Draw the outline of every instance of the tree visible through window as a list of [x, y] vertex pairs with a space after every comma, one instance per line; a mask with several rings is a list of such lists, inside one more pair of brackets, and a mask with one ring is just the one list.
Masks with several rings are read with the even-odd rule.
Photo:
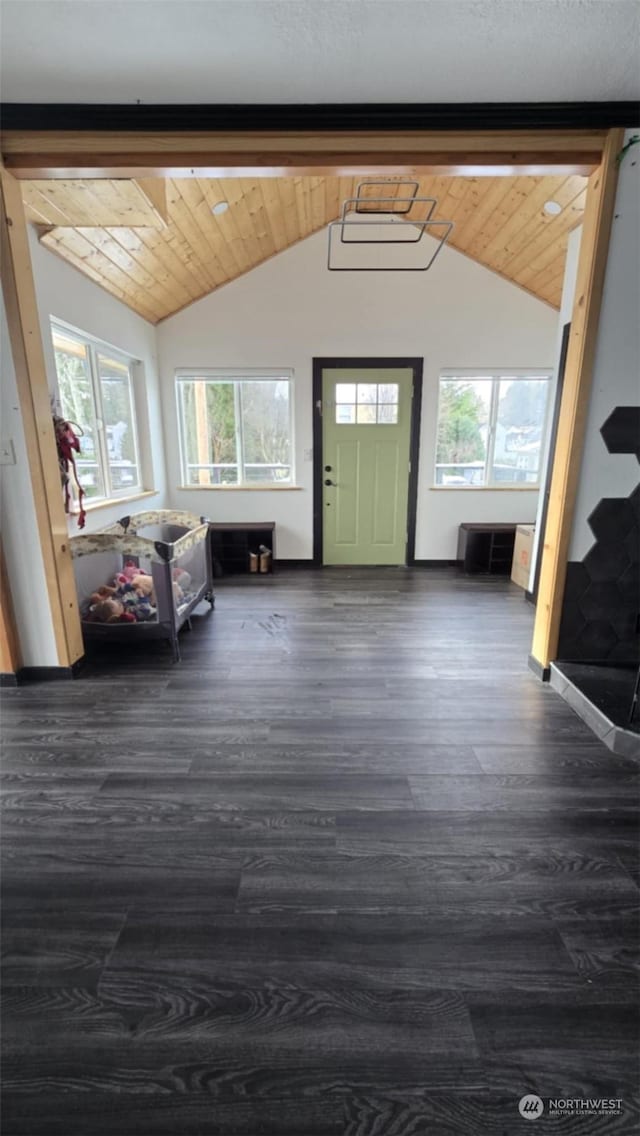
[[132, 360], [79, 333], [52, 322], [52, 337], [58, 385], [58, 399], [63, 417], [80, 429], [81, 453], [76, 462], [79, 477], [88, 499], [127, 495], [140, 489], [141, 485], [131, 372]]
[[292, 465], [290, 380], [286, 377], [215, 378], [179, 375], [177, 379], [182, 441], [183, 484], [207, 486], [292, 483]]
[[539, 484], [541, 455], [544, 446], [551, 379], [549, 375], [485, 375], [480, 376], [440, 378], [440, 389], [435, 476], [436, 485], [464, 487], [526, 484], [534, 487]]

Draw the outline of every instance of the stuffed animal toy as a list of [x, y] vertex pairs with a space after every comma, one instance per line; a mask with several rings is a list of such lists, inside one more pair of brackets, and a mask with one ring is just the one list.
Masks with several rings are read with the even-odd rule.
[[135, 615], [126, 611], [122, 602], [117, 598], [111, 596], [91, 606], [89, 613], [91, 621], [106, 623], [125, 622], [136, 622]]
[[[155, 599], [153, 578], [150, 574], [140, 570], [139, 566], [129, 561], [122, 571], [115, 576], [113, 585], [102, 585], [90, 596], [88, 618], [91, 622], [116, 623], [144, 622], [153, 619], [156, 615]], [[174, 583], [177, 604], [183, 600], [182, 592], [178, 585]]]
[[131, 582], [133, 578], [142, 573], [137, 565], [127, 564], [121, 572], [116, 574], [115, 579], [116, 587], [121, 587]]
[[154, 618], [156, 614], [156, 609], [146, 597], [139, 597], [136, 605], [134, 609], [132, 609], [136, 619], [139, 622], [145, 622]]
[[137, 622], [147, 621], [156, 614], [155, 602], [152, 577], [145, 574], [140, 574], [135, 576], [129, 581], [120, 584], [117, 589], [116, 597], [121, 603], [125, 612], [130, 614]]
[[89, 601], [91, 605], [96, 605], [116, 594], [117, 588], [107, 585], [101, 585], [91, 596]]
[[140, 596], [148, 598], [153, 603], [154, 587], [152, 577], [147, 574], [141, 573], [132, 577], [131, 584], [135, 590]]
[[131, 611], [135, 616], [135, 611], [139, 598], [138, 594], [132, 586], [128, 585], [126, 588], [120, 589], [117, 598], [121, 603], [125, 611]]

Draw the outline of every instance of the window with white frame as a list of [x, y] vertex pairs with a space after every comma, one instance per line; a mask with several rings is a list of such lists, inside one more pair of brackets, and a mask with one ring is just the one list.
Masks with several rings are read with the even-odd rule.
[[52, 337], [58, 385], [58, 400], [62, 416], [77, 428], [80, 436], [81, 452], [76, 461], [79, 480], [89, 500], [125, 497], [142, 489], [132, 376], [133, 358], [82, 333], [52, 321]]
[[505, 372], [489, 374], [444, 374], [440, 377], [435, 476], [435, 485], [454, 488], [539, 487], [541, 458], [544, 452], [548, 423], [552, 380], [550, 374], [535, 372], [513, 374]]
[[292, 375], [291, 371], [229, 372], [180, 370], [176, 373], [182, 468], [182, 485], [187, 486], [245, 486], [293, 484], [292, 405]]

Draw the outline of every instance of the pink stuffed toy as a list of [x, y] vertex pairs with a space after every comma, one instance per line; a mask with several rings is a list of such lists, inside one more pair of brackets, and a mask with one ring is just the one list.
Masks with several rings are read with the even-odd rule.
[[[122, 572], [116, 574], [114, 581], [117, 589], [125, 587], [129, 584], [133, 584], [137, 588], [144, 589], [145, 594], [150, 594], [153, 588], [152, 576], [140, 569], [138, 565], [130, 562], [125, 565]], [[149, 582], [142, 585], [143, 580]]]
[[140, 571], [139, 567], [131, 562], [128, 562], [123, 568], [122, 572], [116, 574], [115, 579], [115, 583], [117, 587], [121, 587], [131, 582], [133, 578], [139, 575]]

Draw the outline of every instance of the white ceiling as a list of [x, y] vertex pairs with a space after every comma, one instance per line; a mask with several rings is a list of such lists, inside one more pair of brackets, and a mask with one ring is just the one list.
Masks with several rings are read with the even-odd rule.
[[7, 102], [280, 103], [587, 101], [626, 100], [640, 97], [640, 6], [636, 0], [1, 0], [2, 32], [2, 100]]

